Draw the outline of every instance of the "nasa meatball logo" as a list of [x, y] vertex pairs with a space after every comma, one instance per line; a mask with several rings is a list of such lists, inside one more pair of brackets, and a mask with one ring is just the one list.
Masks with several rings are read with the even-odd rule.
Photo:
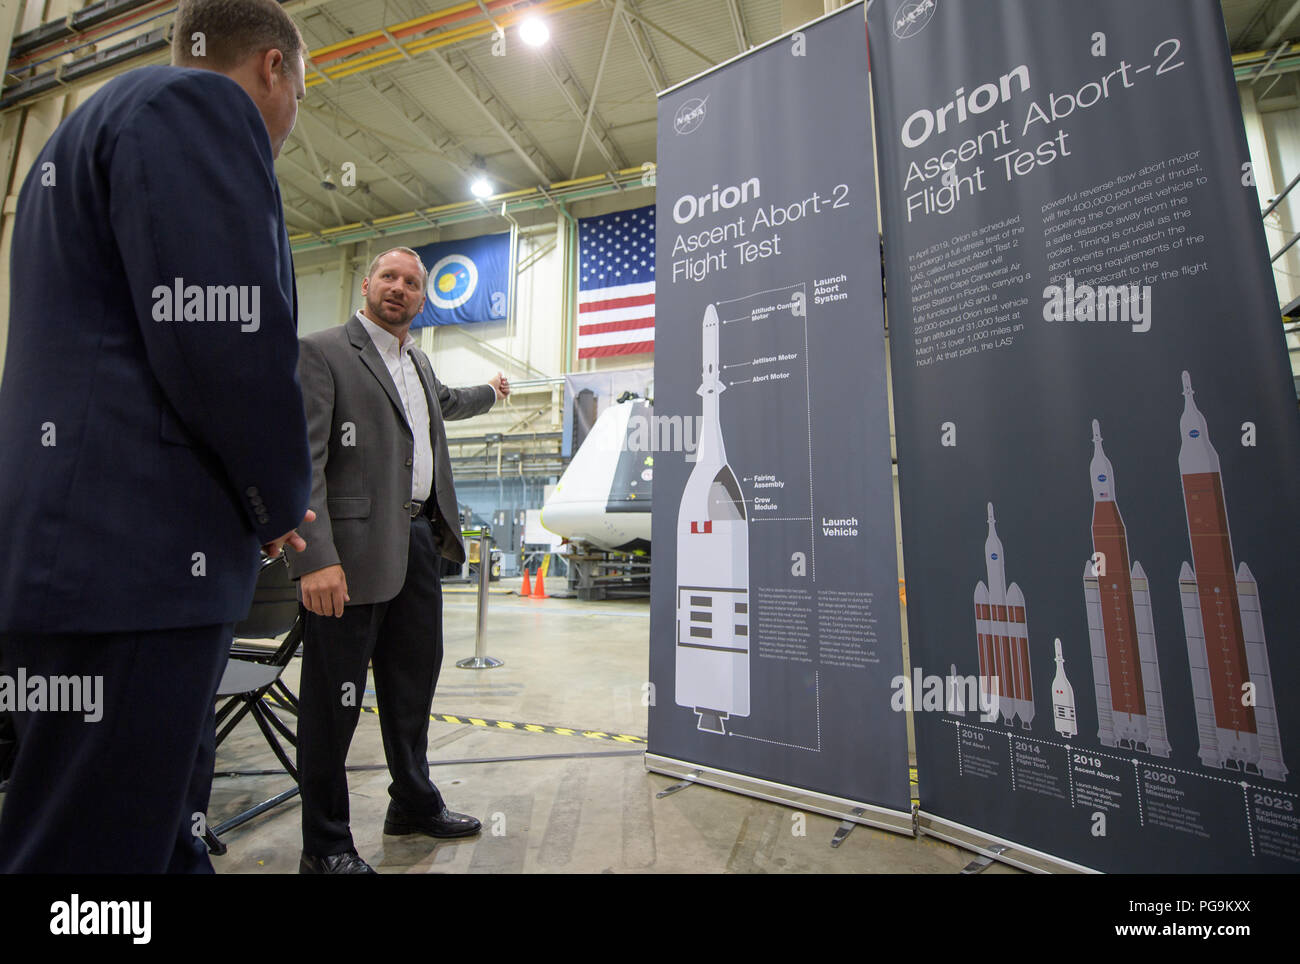
[[678, 135], [691, 133], [701, 125], [706, 115], [707, 97], [703, 99], [694, 98], [685, 102], [678, 108], [674, 117], [674, 129]]
[[478, 284], [478, 273], [475, 263], [469, 258], [460, 254], [451, 254], [438, 261], [429, 272], [430, 281], [428, 294], [435, 307], [445, 310], [457, 308], [464, 304], [473, 296]]
[[912, 37], [920, 32], [928, 25], [936, 10], [937, 0], [916, 0], [903, 4], [894, 16], [892, 30], [895, 36], [900, 40]]

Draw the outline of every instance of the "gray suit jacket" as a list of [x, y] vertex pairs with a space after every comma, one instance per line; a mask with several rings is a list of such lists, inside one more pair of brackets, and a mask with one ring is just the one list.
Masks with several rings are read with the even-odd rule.
[[[408, 552], [414, 440], [389, 370], [365, 328], [354, 315], [342, 326], [308, 335], [300, 340], [299, 365], [313, 465], [311, 506], [318, 518], [298, 528], [308, 545], [304, 553], [287, 553], [293, 578], [335, 564], [343, 565], [351, 605], [385, 602], [395, 597], [405, 582]], [[453, 390], [438, 382], [426, 356], [416, 348], [412, 353], [427, 395], [434, 460], [434, 498], [441, 513], [442, 555], [459, 563], [465, 556], [443, 419], [463, 419], [489, 410], [497, 397], [490, 384]]]

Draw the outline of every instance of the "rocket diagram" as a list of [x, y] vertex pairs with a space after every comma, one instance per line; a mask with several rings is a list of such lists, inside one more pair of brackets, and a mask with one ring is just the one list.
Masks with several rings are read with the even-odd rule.
[[697, 392], [702, 398], [702, 420], [695, 464], [681, 497], [677, 529], [677, 628], [675, 702], [698, 713], [698, 730], [722, 734], [728, 717], [750, 715], [749, 659], [749, 580], [747, 510], [738, 481], [727, 461], [719, 416], [719, 395], [726, 389], [719, 376], [719, 321], [713, 305], [707, 306], [702, 325], [703, 347], [702, 382]]
[[1023, 729], [1030, 729], [1035, 712], [1033, 698], [1025, 599], [1018, 585], [1006, 583], [1004, 550], [996, 530], [993, 505], [988, 503], [988, 533], [985, 544], [986, 581], [979, 581], [974, 592], [974, 604], [979, 654], [979, 686], [982, 705], [996, 707], [1004, 722], [1010, 726], [1018, 715]]
[[1093, 454], [1090, 469], [1093, 504], [1092, 528], [1093, 558], [1085, 564], [1083, 579], [1098, 717], [1098, 739], [1103, 745], [1131, 749], [1164, 757], [1170, 756], [1155, 639], [1148, 580], [1139, 562], [1130, 562], [1126, 528], [1116, 500], [1114, 469], [1103, 448], [1099, 422], [1092, 420]]
[[[1202, 764], [1283, 781], [1287, 778], [1257, 582], [1245, 562], [1235, 562], [1219, 460], [1209, 436], [1205, 418], [1194, 402], [1190, 374], [1184, 370], [1179, 467], [1192, 560], [1181, 565], [1179, 584]], [[1114, 467], [1104, 452], [1099, 421], [1093, 420], [1093, 455], [1091, 463], [1093, 557], [1085, 565], [1083, 576], [1100, 743], [1169, 758], [1170, 754], [1148, 578], [1140, 563], [1130, 559], [1126, 526], [1117, 504]], [[1025, 599], [1017, 583], [1006, 583], [1005, 556], [990, 502], [985, 557], [987, 580], [978, 582], [974, 594], [982, 705], [994, 707], [1004, 723], [1030, 729], [1034, 711]], [[1078, 734], [1073, 690], [1066, 676], [1061, 643], [1057, 638], [1051, 699], [1054, 729], [1067, 739]]]
[[1286, 778], [1257, 584], [1245, 561], [1235, 566], [1218, 453], [1210, 442], [1206, 420], [1194, 402], [1190, 375], [1185, 370], [1182, 374], [1184, 409], [1180, 422], [1181, 445], [1178, 457], [1192, 560], [1181, 565], [1179, 584], [1196, 713], [1200, 758], [1203, 765], [1237, 770], [1281, 781]]
[[1054, 641], [1056, 670], [1052, 683], [1052, 701], [1054, 729], [1067, 739], [1077, 735], [1076, 705], [1072, 686], [1069, 682], [1065, 672], [1061, 640], [1057, 637]]

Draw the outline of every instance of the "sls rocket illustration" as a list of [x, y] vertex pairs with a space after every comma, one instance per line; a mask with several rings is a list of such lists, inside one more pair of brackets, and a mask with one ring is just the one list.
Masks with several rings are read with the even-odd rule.
[[974, 594], [980, 672], [979, 679], [981, 704], [996, 706], [1007, 726], [1018, 716], [1024, 729], [1030, 729], [1034, 713], [1029, 647], [1024, 596], [1016, 583], [1006, 584], [1004, 550], [996, 531], [993, 504], [988, 503], [988, 534], [985, 545], [987, 580], [978, 582]]
[[698, 729], [723, 734], [727, 717], [750, 715], [749, 661], [749, 582], [747, 510], [738, 482], [727, 462], [719, 416], [719, 394], [726, 389], [719, 378], [719, 320], [711, 304], [704, 313], [702, 383], [697, 393], [702, 397], [702, 421], [695, 465], [682, 494], [677, 527], [677, 595], [676, 704], [693, 709], [699, 716]]
[[1235, 566], [1219, 460], [1209, 438], [1206, 420], [1194, 402], [1190, 376], [1182, 371], [1184, 409], [1180, 422], [1181, 445], [1178, 457], [1193, 563], [1182, 563], [1179, 581], [1198, 728], [1200, 760], [1204, 765], [1236, 770], [1282, 781], [1288, 772], [1283, 761], [1277, 715], [1256, 581], [1245, 563]]
[[1147, 576], [1138, 562], [1130, 562], [1126, 528], [1116, 501], [1114, 470], [1103, 449], [1099, 422], [1092, 420], [1093, 454], [1090, 469], [1093, 504], [1092, 529], [1093, 558], [1085, 564], [1083, 579], [1098, 716], [1098, 740], [1106, 746], [1123, 747], [1163, 757], [1170, 757]]
[[1076, 709], [1073, 690], [1065, 674], [1064, 663], [1061, 640], [1057, 637], [1054, 642], [1056, 670], [1052, 683], [1053, 724], [1058, 733], [1068, 738], [1077, 735]]

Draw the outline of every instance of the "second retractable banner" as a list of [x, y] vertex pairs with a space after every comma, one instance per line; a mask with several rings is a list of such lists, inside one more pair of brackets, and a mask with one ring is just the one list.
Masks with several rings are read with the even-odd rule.
[[1300, 871], [1299, 787], [1292, 767], [1300, 753], [1295, 546], [1300, 530], [1300, 425], [1220, 7], [1216, 0], [1096, 0], [1087, 4], [876, 0], [869, 24], [880, 167], [912, 674], [904, 693], [915, 711], [922, 828], [960, 841], [1001, 842], [1004, 858], [1121, 872]]

